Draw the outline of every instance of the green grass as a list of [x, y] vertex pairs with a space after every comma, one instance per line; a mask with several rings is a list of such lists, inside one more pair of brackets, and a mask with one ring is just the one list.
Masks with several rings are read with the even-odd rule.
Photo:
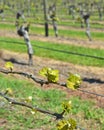
[[[78, 22], [72, 19], [66, 19], [65, 21], [64, 19], [61, 19], [61, 21], [58, 22], [58, 25], [62, 25], [62, 26], [71, 26], [71, 27], [75, 27], [76, 28], [76, 27], [81, 27], [81, 25], [80, 22]], [[91, 26], [91, 30], [92, 28], [95, 28], [95, 29], [102, 29], [103, 28], [103, 24], [99, 24], [99, 21], [96, 20], [94, 21], [92, 18], [90, 23], [90, 26]], [[95, 23], [96, 22], [96, 23]]]
[[[103, 60], [94, 59], [92, 63], [92, 58], [84, 57], [76, 55], [73, 55], [62, 53], [55, 51], [51, 51], [47, 49], [48, 50], [43, 49], [39, 48], [41, 49], [36, 48], [36, 55], [40, 55], [39, 56], [52, 58], [58, 60], [69, 62], [71, 62], [75, 64], [88, 65], [95, 66], [93, 65], [98, 66], [102, 66], [102, 67], [104, 66], [103, 61]], [[62, 45], [50, 43], [45, 43], [37, 42], [36, 40], [36, 42], [39, 46], [46, 47], [53, 49], [61, 50], [66, 51], [78, 53], [91, 55], [94, 56], [100, 56], [98, 57], [102, 56], [100, 57], [104, 56], [104, 54], [103, 50], [95, 49], [91, 49], [83, 47], [80, 47], [69, 45], [70, 46], [66, 45]]]
[[[88, 57], [76, 55], [69, 54], [60, 52], [54, 51], [48, 49], [44, 49], [44, 47], [47, 48], [53, 49], [66, 51], [71, 52], [75, 52], [75, 53], [91, 55], [91, 56], [104, 57], [104, 50], [97, 49], [93, 49], [89, 48], [76, 46], [72, 45], [66, 45], [54, 43], [48, 42], [35, 41], [31, 41], [31, 42], [33, 46], [33, 48], [35, 52], [34, 56], [35, 55], [42, 57], [53, 58], [51, 59], [59, 60], [67, 62], [70, 62], [76, 64], [84, 65], [89, 66], [93, 66], [104, 67], [104, 63], [103, 60], [96, 59]], [[12, 51], [20, 52], [22, 53], [26, 53], [27, 51], [27, 49], [23, 40], [11, 38], [6, 38], [6, 41], [5, 38], [1, 37], [0, 40], [0, 44], [1, 42], [0, 47], [2, 49], [6, 49]], [[37, 47], [38, 46], [40, 47]]]
[[[73, 97], [70, 99], [74, 102], [72, 102], [73, 107], [71, 112], [73, 112], [71, 113], [78, 116], [76, 117], [78, 122], [79, 122], [79, 126], [82, 126], [83, 123], [87, 126], [85, 128], [89, 130], [95, 130], [93, 129], [99, 130], [103, 130], [104, 128], [104, 114], [103, 116], [104, 111], [103, 109], [96, 106], [94, 106], [94, 102], [87, 100], [81, 100], [80, 97]], [[88, 120], [92, 121], [90, 123], [92, 122], [93, 126], [92, 124], [89, 128], [88, 123], [89, 121]], [[86, 119], [85, 120], [85, 122], [83, 122], [83, 119], [82, 120], [82, 122], [80, 118], [82, 118]], [[100, 123], [100, 128], [98, 128], [98, 124]], [[93, 122], [94, 120], [96, 120], [96, 123]]]
[[[5, 77], [1, 75], [0, 76], [0, 90], [4, 92], [7, 88], [11, 88], [13, 90], [14, 96], [18, 101], [23, 102], [23, 99], [25, 99], [29, 96], [32, 96], [33, 98], [32, 104], [33, 106], [37, 106], [42, 109], [47, 110], [49, 110], [55, 112], [60, 112], [62, 108], [60, 106], [62, 105], [60, 105], [65, 99], [65, 93], [60, 91], [56, 89], [52, 89], [46, 90], [45, 89], [40, 87], [36, 87], [33, 83], [31, 83], [28, 81], [21, 79], [23, 80], [18, 80], [13, 78], [9, 76], [10, 77]], [[13, 105], [11, 106], [7, 101], [3, 100], [4, 99], [0, 97], [0, 101], [1, 103], [3, 102], [5, 103], [4, 106], [0, 107], [0, 118], [8, 120], [6, 126], [2, 126], [2, 128], [8, 129], [17, 130], [17, 129], [22, 130], [26, 128], [26, 130], [27, 130], [30, 128], [40, 128], [45, 125], [48, 127], [52, 125], [53, 126], [54, 121], [51, 125], [51, 121], [49, 124], [49, 120], [52, 118], [50, 116], [39, 113], [36, 113], [36, 115], [32, 115], [30, 110], [27, 108], [21, 106], [17, 106]], [[64, 98], [61, 98], [62, 97]], [[54, 126], [55, 128], [55, 125]]]
[[[77, 121], [78, 125], [82, 127], [83, 128], [91, 130], [90, 129], [90, 128], [98, 130], [103, 130], [104, 126], [104, 110], [101, 108], [97, 107], [96, 109], [95, 104], [95, 103], [89, 100], [83, 100], [78, 97], [73, 97], [73, 96], [69, 99], [63, 91], [59, 90], [56, 89], [58, 88], [51, 89], [53, 88], [48, 89], [44, 89], [44, 87], [42, 88], [35, 85], [29, 81], [24, 79], [19, 80], [21, 79], [11, 77], [10, 75], [6, 76], [0, 74], [0, 89], [3, 93], [7, 88], [11, 88], [13, 91], [13, 98], [21, 102], [22, 101], [23, 102], [26, 97], [31, 96], [33, 97], [33, 99], [31, 103], [34, 107], [36, 105], [40, 108], [44, 109], [45, 110], [49, 110], [53, 112], [59, 112], [59, 114], [62, 110], [62, 106], [61, 105], [63, 101], [66, 101], [71, 100], [72, 102], [72, 109], [70, 112], [67, 116], [70, 117], [74, 118]], [[6, 123], [3, 125], [1, 125], [0, 130], [8, 129], [15, 130], [21, 130], [25, 129], [28, 130], [37, 128], [40, 129], [42, 128], [52, 130], [57, 130], [55, 129], [57, 121], [53, 120], [49, 115], [45, 115], [38, 112], [34, 115], [31, 114], [31, 111], [27, 108], [20, 106], [13, 105], [9, 104], [6, 100], [1, 97], [0, 98], [0, 119], [5, 120], [6, 120]], [[91, 124], [93, 123], [94, 125]]]
[[[59, 26], [58, 28], [59, 36], [63, 36], [73, 38], [84, 39], [88, 39], [88, 37], [86, 35], [86, 28], [82, 29], [84, 30], [81, 30], [77, 29], [79, 30], [75, 29], [77, 30], [70, 29], [68, 30], [62, 29], [61, 30]], [[100, 40], [104, 40], [104, 34], [101, 32], [92, 32], [91, 30], [91, 35], [92, 39]], [[39, 27], [33, 26], [35, 27], [31, 27], [31, 32], [33, 33], [40, 34], [44, 35], [44, 25], [43, 27]], [[54, 30], [50, 28], [49, 29], [49, 34], [50, 36], [54, 36]]]
[[11, 29], [11, 30], [15, 29], [15, 24], [7, 23], [9, 24], [5, 23], [0, 23], [0, 28], [3, 29]]
[[[58, 28], [59, 32], [59, 36], [63, 36], [68, 37], [82, 39], [88, 39], [85, 33], [86, 29], [81, 30], [77, 29], [79, 30], [75, 29], [77, 30], [70, 29], [68, 30], [62, 29], [61, 30], [59, 26]], [[30, 25], [30, 32], [33, 34], [39, 34], [44, 35], [45, 34], [44, 23], [43, 26], [39, 27], [36, 26], [36, 23], [33, 27], [33, 23], [31, 27]], [[93, 39], [100, 40], [104, 40], [104, 36], [103, 32], [93, 32], [91, 31], [92, 40]], [[1, 23], [0, 26], [1, 29], [4, 29], [15, 30], [15, 25], [13, 24]], [[50, 36], [54, 36], [54, 30], [51, 28], [49, 28], [49, 34]], [[75, 26], [76, 28], [76, 23]], [[69, 25], [72, 26], [74, 25]]]

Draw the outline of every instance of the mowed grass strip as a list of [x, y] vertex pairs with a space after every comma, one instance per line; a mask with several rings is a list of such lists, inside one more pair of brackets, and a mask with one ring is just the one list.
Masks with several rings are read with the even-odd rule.
[[[70, 30], [66, 29], [68, 30], [64, 29], [61, 29], [61, 27], [58, 27], [58, 30], [59, 36], [69, 37], [72, 38], [83, 39], [87, 40], [88, 38], [86, 34], [86, 28], [82, 29], [84, 30], [80, 29], [82, 30], [76, 28], [76, 30], [74, 29], [73, 31], [73, 29], [68, 27], [69, 29]], [[31, 33], [34, 34], [35, 33], [36, 34], [40, 34], [44, 35], [45, 33], [44, 24], [42, 28], [42, 26], [38, 27], [40, 26], [36, 27], [36, 26], [31, 27]], [[104, 33], [102, 32], [95, 32], [97, 31], [93, 32], [90, 30], [91, 32], [90, 31], [91, 35], [93, 41], [93, 39], [96, 40], [104, 40]], [[49, 34], [50, 36], [54, 36], [55, 34], [53, 29], [51, 28], [49, 28]]]
[[[75, 30], [76, 29], [73, 30], [72, 28], [68, 30], [67, 28], [67, 30], [63, 29], [62, 29], [59, 27], [58, 26], [59, 36], [69, 37], [72, 38], [82, 39], [86, 39], [85, 40], [89, 38], [86, 36], [86, 28], [82, 29], [84, 30], [80, 29], [82, 30], [77, 29]], [[32, 34], [45, 35], [45, 31], [44, 24], [42, 26], [38, 26], [35, 24], [34, 26], [33, 23], [30, 27], [30, 33]], [[10, 31], [15, 30], [16, 32], [16, 29], [15, 24], [5, 23], [1, 23], [0, 26], [1, 29], [9, 30]], [[91, 35], [92, 39], [100, 40], [104, 40], [104, 33], [102, 32], [95, 32], [97, 31], [93, 32], [91, 30]], [[49, 26], [49, 34], [50, 36], [54, 36], [55, 35], [54, 32], [53, 28], [50, 28]]]
[[[97, 49], [93, 49], [89, 48], [76, 46], [72, 45], [66, 45], [48, 42], [36, 41], [31, 41], [34, 51], [35, 52], [34, 55], [42, 57], [53, 58], [51, 59], [59, 60], [67, 62], [70, 62], [76, 64], [84, 65], [89, 66], [93, 66], [104, 67], [104, 59], [91, 58], [91, 57], [86, 56], [82, 56], [76, 55], [78, 54], [82, 54], [91, 56], [100, 57], [104, 58], [104, 50]], [[0, 40], [0, 48], [2, 49], [6, 49], [12, 51], [18, 52], [25, 53], [27, 52], [27, 48], [25, 43], [24, 40], [20, 39], [22, 40], [18, 39], [1, 37]], [[70, 54], [70, 52], [77, 53], [77, 54]], [[59, 52], [61, 51], [66, 51], [64, 52]], [[66, 52], [68, 53], [65, 53]]]

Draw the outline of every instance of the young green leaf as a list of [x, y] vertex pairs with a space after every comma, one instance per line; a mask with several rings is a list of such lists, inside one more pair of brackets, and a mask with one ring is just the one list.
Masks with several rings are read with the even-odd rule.
[[45, 68], [47, 67], [43, 68], [42, 71], [41, 69], [39, 73], [41, 73], [39, 74], [47, 78], [48, 82], [53, 82], [54, 83], [58, 81], [59, 77], [59, 71], [58, 70], [54, 70], [50, 68]]
[[13, 67], [13, 63], [11, 62], [6, 62], [5, 66], [6, 68], [11, 70], [12, 72], [14, 65]]
[[43, 68], [39, 71], [39, 74], [44, 77], [47, 77], [47, 70], [50, 68], [45, 67]]
[[31, 114], [34, 115], [36, 114], [37, 110], [35, 108], [31, 110]]
[[13, 90], [11, 88], [7, 88], [6, 91], [7, 94], [11, 96], [13, 96]]
[[78, 88], [80, 86], [81, 82], [81, 77], [77, 74], [70, 74], [70, 75], [67, 80], [67, 87], [74, 90]]
[[57, 125], [57, 130], [75, 130], [75, 129], [77, 125], [76, 126], [76, 121], [75, 120], [71, 118], [72, 119], [64, 120], [60, 120]]
[[69, 112], [71, 109], [72, 108], [71, 101], [67, 102], [63, 102], [62, 105], [62, 106], [65, 112], [69, 113]]
[[32, 96], [29, 96], [29, 97], [25, 99], [26, 104], [27, 103], [32, 102]]
[[57, 130], [68, 130], [68, 125], [66, 121], [67, 120], [60, 120], [57, 124], [56, 128], [57, 126]]

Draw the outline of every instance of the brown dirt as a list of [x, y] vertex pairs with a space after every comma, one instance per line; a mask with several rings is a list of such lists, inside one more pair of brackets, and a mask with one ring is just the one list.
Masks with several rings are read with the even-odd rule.
[[7, 122], [7, 120], [0, 118], [0, 127], [6, 124]]

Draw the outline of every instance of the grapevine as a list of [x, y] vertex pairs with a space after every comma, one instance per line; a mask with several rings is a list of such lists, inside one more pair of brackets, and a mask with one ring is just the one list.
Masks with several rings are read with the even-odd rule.
[[[8, 97], [13, 95], [13, 90], [11, 88], [7, 88], [4, 93], [2, 92], [0, 92], [0, 96], [2, 96], [4, 98], [11, 104], [23, 106], [31, 109], [31, 113], [34, 114], [37, 112], [39, 112], [41, 113], [50, 115], [56, 118], [57, 121], [58, 119], [57, 127], [56, 125], [57, 130], [73, 130], [77, 128], [77, 124], [75, 120], [71, 118], [66, 119], [65, 116], [67, 114], [71, 112], [69, 111], [73, 108], [72, 107], [71, 101], [66, 101], [62, 103], [62, 111], [63, 112], [59, 113], [48, 111], [45, 110], [36, 106], [32, 106], [31, 103], [33, 98], [32, 97], [32, 96], [27, 97], [23, 102], [16, 101], [14, 98]], [[7, 62], [5, 65], [5, 68], [7, 69], [0, 69], [0, 72], [7, 74], [11, 73], [12, 74], [16, 74], [24, 76], [30, 78], [36, 82], [40, 83], [41, 85], [46, 84], [53, 83], [61, 85], [68, 88], [76, 90], [74, 89], [76, 89], [80, 86], [81, 82], [81, 77], [77, 74], [70, 74], [70, 75], [67, 80], [67, 83], [60, 83], [58, 82], [59, 78], [59, 71], [57, 70], [55, 70], [51, 68], [46, 67], [41, 69], [39, 72], [39, 74], [47, 79], [47, 81], [46, 81], [39, 79], [38, 79], [34, 76], [27, 73], [21, 72], [19, 72], [13, 71], [14, 66], [11, 62]]]

